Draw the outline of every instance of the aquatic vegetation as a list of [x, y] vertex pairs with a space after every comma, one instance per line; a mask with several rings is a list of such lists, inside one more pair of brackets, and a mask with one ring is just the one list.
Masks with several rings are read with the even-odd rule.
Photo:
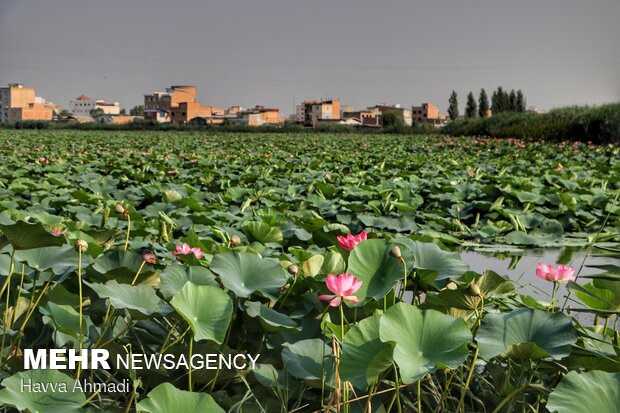
[[[571, 246], [620, 258], [619, 151], [614, 145], [550, 144], [513, 139], [454, 138], [442, 136], [252, 135], [159, 132], [0, 131], [0, 274], [2, 318], [0, 403], [7, 412], [12, 408], [34, 411], [224, 411], [278, 412], [303, 411], [547, 411], [570, 412], [589, 404], [610, 413], [617, 408], [620, 353], [618, 318], [620, 311], [620, 265], [603, 265], [597, 275], [580, 276], [580, 266], [541, 264], [533, 273], [549, 282], [550, 302], [523, 294], [514, 281], [492, 271], [474, 272], [462, 261], [456, 247], [497, 248]], [[116, 356], [170, 357], [178, 362], [132, 368], [47, 370], [23, 368], [27, 349], [102, 349]], [[21, 381], [51, 382], [74, 388], [76, 383], [115, 385], [128, 382], [130, 390], [120, 393], [77, 389], [54, 398], [55, 390], [20, 391]], [[213, 355], [217, 369], [180, 363], [207, 354]], [[570, 294], [555, 302], [558, 282], [565, 282]], [[575, 316], [582, 313], [594, 315], [593, 322]], [[600, 388], [609, 397], [596, 397]]]

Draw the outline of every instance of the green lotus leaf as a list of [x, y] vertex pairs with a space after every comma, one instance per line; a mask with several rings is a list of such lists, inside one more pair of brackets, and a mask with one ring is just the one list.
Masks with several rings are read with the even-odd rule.
[[272, 242], [276, 243], [280, 243], [283, 239], [283, 234], [279, 229], [261, 221], [252, 221], [254, 222], [249, 222], [243, 225], [242, 228], [244, 232], [251, 240], [259, 242], [264, 244]]
[[376, 314], [361, 321], [353, 326], [345, 335], [342, 345], [342, 349], [340, 367], [340, 375], [343, 380], [348, 380], [355, 386], [360, 389], [365, 389], [377, 381], [380, 374], [392, 365], [393, 360], [392, 356], [393, 348], [393, 344], [382, 342], [380, 338], [380, 321], [381, 315]]
[[285, 343], [282, 352], [282, 360], [284, 364], [283, 370], [294, 377], [306, 380], [320, 380], [323, 376], [327, 377], [326, 383], [330, 383], [331, 373], [334, 368], [334, 362], [331, 356], [332, 350], [323, 340], [314, 338], [299, 341], [293, 344]]
[[204, 392], [193, 392], [181, 390], [169, 383], [162, 383], [149, 392], [146, 398], [140, 401], [137, 405], [137, 410], [142, 412], [157, 413], [198, 412], [221, 413], [225, 412], [214, 400], [210, 395]]
[[66, 239], [61, 236], [55, 236], [46, 230], [41, 223], [29, 223], [22, 221], [18, 221], [11, 224], [1, 223], [0, 229], [6, 237], [15, 250], [24, 250], [36, 248], [55, 246], [60, 246], [66, 243]]
[[437, 274], [434, 280], [437, 286], [442, 286], [452, 279], [462, 276], [465, 272], [469, 270], [469, 266], [462, 261], [458, 253], [443, 251], [436, 244], [416, 241], [404, 238], [398, 238], [393, 241], [406, 248], [402, 253], [407, 265], [418, 270], [429, 270]]
[[[0, 405], [14, 407], [20, 411], [55, 413], [81, 412], [80, 407], [86, 402], [85, 394], [78, 389], [72, 391], [77, 380], [57, 370], [48, 369], [46, 370], [29, 370], [17, 373], [3, 380], [1, 385], [5, 388], [0, 390]], [[22, 383], [34, 384], [32, 388], [22, 391]], [[41, 388], [45, 383], [45, 389]]]
[[214, 274], [207, 268], [200, 266], [195, 266], [187, 267], [180, 265], [168, 265], [160, 274], [160, 278], [161, 286], [160, 291], [165, 298], [170, 298], [180, 290], [188, 281], [198, 285], [210, 285], [219, 286]]
[[119, 309], [124, 308], [134, 310], [147, 315], [164, 312], [166, 308], [160, 298], [156, 295], [155, 291], [151, 286], [143, 285], [138, 285], [120, 284], [115, 280], [111, 280], [104, 284], [83, 282], [96, 292], [99, 297], [104, 298], [108, 298], [112, 307]]
[[[78, 264], [78, 252], [72, 247], [68, 245], [64, 245], [59, 247], [46, 247], [16, 251], [15, 258], [17, 262], [24, 262], [30, 267], [39, 271], [44, 271], [51, 269], [54, 274], [59, 275], [68, 271], [77, 270]], [[82, 266], [86, 267], [92, 262], [92, 258], [87, 255], [82, 255]]]
[[546, 408], [553, 413], [617, 413], [620, 406], [620, 373], [611, 373], [599, 371], [592, 371], [579, 374], [577, 371], [571, 371], [564, 377], [549, 396]]
[[246, 312], [250, 317], [259, 319], [266, 331], [271, 332], [276, 332], [284, 330], [300, 330], [296, 322], [288, 316], [270, 308], [258, 302], [252, 302], [248, 301], [245, 302]]
[[350, 253], [347, 272], [355, 276], [363, 282], [362, 287], [354, 294], [361, 300], [367, 297], [371, 297], [378, 300], [384, 297], [394, 286], [397, 281], [403, 278], [403, 267], [398, 261], [389, 255], [389, 246], [384, 240], [374, 239], [359, 242]]
[[537, 359], [550, 357], [556, 359], [560, 359], [570, 354], [572, 345], [577, 341], [577, 335], [570, 318], [561, 313], [553, 313], [527, 308], [522, 308], [506, 313], [499, 313], [487, 314], [483, 319], [476, 336], [476, 340], [480, 348], [480, 356], [487, 360], [500, 355], [504, 357], [523, 359]]
[[107, 273], [118, 274], [122, 273], [135, 274], [142, 264], [142, 258], [138, 253], [131, 251], [108, 250], [96, 259], [92, 267], [96, 271], [101, 274], [109, 274]]
[[393, 357], [400, 370], [403, 383], [412, 383], [433, 372], [440, 368], [456, 368], [466, 360], [469, 354], [468, 345], [472, 340], [472, 334], [463, 319], [443, 314], [434, 310], [423, 310], [405, 303], [397, 303], [386, 311], [381, 318], [379, 331], [381, 341], [395, 343]]
[[268, 297], [273, 298], [279, 294], [279, 289], [287, 282], [287, 275], [276, 260], [262, 258], [254, 254], [248, 253], [230, 253], [224, 253], [215, 255], [211, 263], [211, 269], [214, 273], [218, 274], [224, 286], [232, 291], [239, 297], [248, 297], [253, 293], [257, 291]]
[[601, 278], [593, 279], [590, 283], [583, 285], [579, 285], [573, 282], [569, 283], [569, 287], [573, 289], [576, 296], [590, 308], [598, 310], [616, 311], [620, 311], [620, 282], [616, 280], [610, 280]]
[[198, 341], [203, 339], [212, 340], [219, 344], [223, 344], [233, 313], [233, 302], [226, 292], [217, 287], [209, 285], [197, 285], [191, 282], [187, 282], [180, 291], [175, 294], [171, 301], [172, 305], [179, 314], [188, 322], [193, 332], [194, 340]]
[[[79, 337], [79, 313], [72, 307], [68, 305], [59, 305], [53, 302], [49, 301], [38, 309], [44, 316], [44, 322], [46, 322], [46, 318], [50, 320], [56, 330], [76, 338]], [[86, 338], [88, 334], [87, 323], [83, 321], [82, 326], [82, 335]]]

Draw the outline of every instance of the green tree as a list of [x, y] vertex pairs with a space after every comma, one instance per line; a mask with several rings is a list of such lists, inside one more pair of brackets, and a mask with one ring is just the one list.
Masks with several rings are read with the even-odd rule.
[[63, 109], [57, 114], [57, 117], [60, 119], [68, 118], [67, 117], [73, 114], [68, 111], [69, 110]]
[[136, 105], [130, 109], [130, 115], [135, 116], [143, 116], [144, 114], [144, 106], [142, 105]]
[[96, 118], [97, 117], [105, 114], [104, 110], [100, 108], [95, 108], [97, 109], [92, 109], [89, 113], [92, 118]]
[[458, 100], [457, 93], [453, 90], [450, 96], [449, 101], [448, 114], [451, 120], [455, 120], [457, 119], [459, 115]]
[[480, 92], [478, 104], [478, 111], [479, 117], [483, 118], [486, 117], [489, 109], [489, 103], [487, 94], [484, 88], [482, 88]]
[[515, 92], [513, 88], [509, 94], [508, 105], [508, 110], [511, 112], [516, 112], [518, 111], [517, 102], [517, 97]]
[[494, 114], [502, 113], [509, 110], [509, 96], [500, 85], [492, 96], [492, 110]]
[[405, 124], [402, 112], [397, 110], [386, 110], [382, 116], [382, 123], [384, 129], [390, 129], [397, 130], [403, 128]]
[[467, 100], [465, 112], [465, 117], [468, 118], [476, 118], [478, 110], [476, 100], [472, 92], [470, 91], [467, 97]]
[[517, 109], [515, 109], [519, 112], [525, 112], [526, 110], [526, 100], [521, 90], [518, 90], [516, 94], [516, 99]]

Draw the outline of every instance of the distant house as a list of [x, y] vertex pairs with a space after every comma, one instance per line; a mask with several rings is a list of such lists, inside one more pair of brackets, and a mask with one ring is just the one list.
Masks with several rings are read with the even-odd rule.
[[340, 120], [340, 99], [328, 99], [330, 100], [312, 101], [305, 101], [296, 107], [296, 122], [304, 124], [306, 126], [315, 126], [320, 121]]
[[284, 123], [284, 119], [277, 108], [267, 108], [261, 105], [258, 105], [250, 109], [245, 109], [237, 107], [232, 108], [228, 110], [229, 115], [227, 118], [229, 124], [238, 125], [256, 126], [271, 125], [280, 125]]
[[59, 123], [75, 124], [90, 123], [95, 122], [95, 119], [90, 116], [82, 116], [70, 115], [66, 117], [58, 120]]
[[24, 85], [18, 83], [14, 83], [0, 89], [0, 123], [30, 120], [52, 120], [55, 105], [46, 103], [45, 99], [36, 96], [35, 89], [24, 87]]
[[440, 112], [439, 108], [431, 103], [422, 103], [422, 106], [413, 106], [411, 110], [412, 110], [413, 123], [425, 123], [435, 125], [437, 126], [445, 124], [447, 122], [448, 116]]
[[79, 97], [69, 102], [69, 111], [76, 116], [91, 116], [91, 112], [95, 110], [101, 110], [104, 114], [115, 115], [120, 114], [120, 103], [118, 102], [109, 103], [99, 99], [99, 100], [92, 99], [85, 95], [80, 95]]
[[138, 120], [142, 120], [144, 118], [140, 116], [126, 115], [116, 115], [104, 114], [96, 117], [95, 120], [98, 122], [108, 124], [126, 124], [134, 122]]
[[188, 123], [193, 119], [198, 117], [207, 118], [224, 115], [224, 110], [211, 106], [203, 106], [196, 99], [196, 87], [191, 85], [173, 85], [164, 92], [155, 92], [144, 96], [144, 119], [160, 122]]
[[346, 124], [355, 125], [377, 127], [381, 125], [379, 116], [375, 115], [372, 111], [368, 110], [361, 110], [359, 111], [345, 111], [342, 115], [342, 119], [345, 120]]
[[404, 108], [397, 104], [395, 105], [389, 105], [384, 103], [384, 104], [377, 105], [368, 108], [372, 115], [377, 118], [381, 118], [386, 112], [394, 112], [398, 113], [401, 117], [406, 126], [412, 126], [412, 112], [410, 109]]

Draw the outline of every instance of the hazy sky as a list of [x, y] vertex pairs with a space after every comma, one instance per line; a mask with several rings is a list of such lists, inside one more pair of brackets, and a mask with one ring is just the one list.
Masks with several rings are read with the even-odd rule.
[[83, 94], [120, 103], [127, 108], [143, 102], [143, 95], [173, 84], [196, 84], [201, 103], [225, 108], [232, 105], [252, 106], [256, 104], [279, 107], [285, 114], [293, 112], [293, 102], [330, 96], [359, 108], [383, 102], [409, 106], [430, 100], [445, 110], [451, 89], [457, 90], [462, 111], [467, 93], [485, 87], [489, 93], [498, 86], [523, 90], [530, 104], [546, 109], [572, 104], [595, 104], [620, 100], [620, 0], [437, 0], [433, 1], [399, 0], [229, 0], [225, 1], [185, 0], [0, 0], [0, 84], [19, 82], [36, 87], [38, 95], [66, 107], [69, 100]]

